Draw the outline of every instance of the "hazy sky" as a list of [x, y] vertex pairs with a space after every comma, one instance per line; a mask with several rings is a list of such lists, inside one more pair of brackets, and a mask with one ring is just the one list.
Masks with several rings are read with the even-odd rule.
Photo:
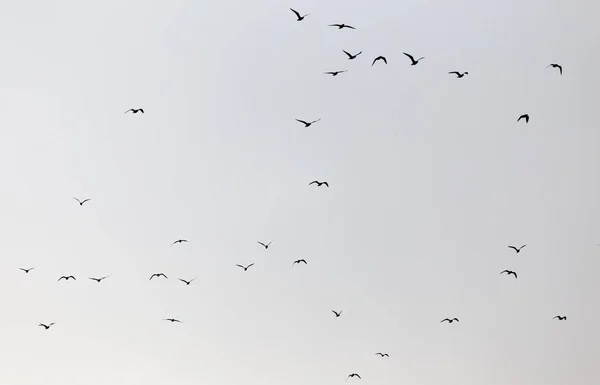
[[[350, 372], [361, 374], [360, 385], [533, 385], [596, 384], [600, 374], [599, 302], [600, 236], [599, 73], [600, 5], [592, 1], [305, 0], [299, 1], [35, 1], [4, 1], [0, 8], [0, 157], [2, 184], [0, 191], [0, 305], [0, 383], [9, 385], [192, 384], [229, 385], [342, 385]], [[412, 68], [402, 51], [427, 58]], [[299, 24], [288, 7], [312, 14]], [[331, 188], [307, 186], [314, 179], [329, 181]], [[357, 30], [336, 30], [330, 23], [349, 23]], [[293, 118], [322, 121], [306, 129]], [[517, 270], [518, 280], [498, 274], [505, 269]], [[322, 73], [340, 68], [349, 71], [333, 78]], [[147, 280], [155, 272], [165, 272], [169, 280]], [[377, 55], [386, 55], [389, 64], [370, 64]], [[463, 80], [446, 73], [454, 70], [470, 72]], [[518, 256], [506, 245], [528, 245]], [[146, 114], [122, 114], [126, 109], [142, 107]], [[439, 324], [444, 317], [458, 317], [461, 323]], [[100, 285], [86, 278], [111, 274]], [[530, 113], [530, 124], [515, 121], [522, 113]], [[78, 281], [56, 282], [60, 276], [73, 274]], [[342, 51], [364, 53], [350, 62]], [[306, 258], [308, 265], [289, 267], [297, 258]], [[72, 197], [93, 199], [80, 208]], [[199, 278], [187, 287], [176, 278]], [[256, 263], [246, 273], [235, 264]], [[546, 65], [562, 63], [564, 75]], [[255, 243], [274, 240], [268, 251]], [[566, 323], [551, 319], [557, 314], [569, 316]], [[36, 325], [57, 322], [48, 332]], [[377, 351], [390, 353], [389, 360], [374, 356]], [[169, 247], [179, 237], [191, 242]], [[161, 321], [174, 316], [182, 325]], [[38, 267], [27, 275], [19, 267]], [[331, 309], [344, 311], [335, 319]]]

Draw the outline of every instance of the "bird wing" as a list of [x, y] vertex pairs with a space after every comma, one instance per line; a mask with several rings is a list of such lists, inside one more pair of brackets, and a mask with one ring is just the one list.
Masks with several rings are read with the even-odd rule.
[[321, 183], [324, 184], [328, 187], [329, 187], [328, 181], [327, 183], [326, 181]]
[[382, 59], [385, 63], [386, 65], [387, 63], [387, 59], [385, 57], [381, 57]]
[[80, 203], [83, 204], [88, 201], [92, 199], [90, 198], [86, 199], [85, 199]]
[[245, 268], [245, 267], [241, 265], [237, 264], [235, 265], [238, 267], [246, 269]]
[[66, 277], [65, 276], [61, 276], [58, 280], [59, 281], [62, 279], [66, 279]]
[[507, 270], [502, 271], [500, 274], [507, 273], [508, 275], [509, 271]]
[[126, 111], [124, 112], [126, 113], [134, 110], [132, 109], [130, 109]]
[[257, 242], [264, 247], [266, 247], [268, 246], [263, 243], [259, 241]]
[[513, 250], [518, 251], [518, 249], [514, 246], [508, 246], [508, 248], [515, 249]]
[[167, 280], [168, 278], [164, 273], [160, 273], [159, 276], [162, 276], [166, 278]]
[[413, 56], [407, 53], [403, 53], [405, 52], [402, 53], [411, 59], [411, 61], [415, 61], [414, 60]]
[[179, 278], [179, 280], [187, 284], [188, 284], [188, 281], [187, 281], [183, 279]]
[[270, 246], [270, 244], [273, 242], [271, 241], [266, 245], [267, 247]]
[[562, 74], [562, 66], [558, 65], [557, 65], [559, 69], [561, 76]]
[[517, 273], [515, 272], [510, 272], [510, 274], [512, 274], [516, 277], [514, 278], [518, 278]]
[[27, 270], [23, 268], [18, 268], [21, 270], [27, 272]]
[[452, 72], [447, 73], [449, 74], [453, 74], [460, 75], [460, 73], [456, 71], [452, 71]]
[[295, 10], [291, 8], [289, 9], [298, 17], [296, 18], [301, 18], [301, 15]]
[[556, 316], [552, 318], [555, 319], [557, 318], [560, 319], [560, 316]]
[[[310, 123], [311, 124], [318, 122], [322, 119], [320, 118], [316, 120], [315, 120]], [[346, 72], [344, 71], [338, 71], [341, 72]]]
[[372, 67], [375, 63], [379, 58], [375, 58], [372, 63]]
[[339, 24], [330, 24], [332, 25], [328, 25], [331, 26], [338, 27], [338, 28], [342, 26]]
[[74, 199], [81, 204], [81, 201], [75, 197], [72, 198]]
[[426, 57], [421, 57], [416, 61], [419, 61], [425, 58]]
[[298, 119], [294, 119], [297, 120], [297, 121], [302, 123], [306, 125], [307, 125], [309, 124], [305, 121]]
[[525, 247], [526, 245], [527, 244], [523, 245], [519, 248], [519, 250]]
[[102, 280], [103, 280], [109, 277], [111, 275], [106, 275], [108, 276], [105, 276], [99, 279]]
[[361, 376], [358, 374], [355, 375], [360, 379], [361, 379]]
[[354, 27], [349, 25], [345, 25], [346, 28], [355, 29], [357, 28]]
[[316, 181], [312, 181], [310, 184], [309, 182], [309, 186], [313, 184], [318, 184], [319, 182], [315, 180]]
[[450, 319], [446, 318], [447, 319], [443, 319], [442, 321], [439, 322], [443, 322], [446, 321], [450, 322]]
[[457, 318], [454, 318], [452, 319], [456, 321], [459, 322], [459, 319]]
[[254, 263], [252, 263], [250, 264], [245, 268], [248, 268], [254, 265]]
[[346, 51], [344, 49], [343, 52], [350, 58], [354, 56], [352, 55]]

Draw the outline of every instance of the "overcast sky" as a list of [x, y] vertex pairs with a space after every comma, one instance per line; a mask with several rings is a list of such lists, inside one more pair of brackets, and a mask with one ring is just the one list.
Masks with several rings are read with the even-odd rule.
[[[592, 1], [362, 0], [100, 1], [5, 1], [0, 7], [0, 157], [2, 184], [0, 191], [0, 383], [13, 385], [198, 384], [223, 385], [341, 385], [353, 371], [362, 375], [361, 385], [534, 385], [595, 384], [600, 375], [599, 301], [600, 237], [599, 73], [600, 5]], [[427, 57], [415, 67], [401, 52]], [[312, 14], [299, 23], [288, 7]], [[306, 129], [293, 119], [323, 120]], [[331, 28], [330, 23], [351, 23], [357, 30]], [[329, 181], [330, 188], [307, 185], [314, 179]], [[364, 53], [351, 62], [341, 50]], [[518, 279], [498, 274], [506, 268], [518, 272]], [[345, 69], [349, 71], [332, 78], [322, 72]], [[123, 114], [128, 108], [144, 108], [145, 114]], [[461, 323], [439, 324], [445, 317], [458, 317]], [[519, 255], [506, 246], [528, 244]], [[389, 63], [370, 64], [378, 55], [385, 55]], [[61, 275], [76, 275], [77, 281], [56, 281]], [[523, 113], [531, 115], [529, 124], [515, 121]], [[49, 331], [36, 326], [40, 323], [57, 322]], [[91, 198], [82, 208], [72, 197]], [[562, 63], [564, 76], [547, 64]], [[461, 80], [447, 72], [469, 71]], [[86, 278], [111, 275], [99, 284]], [[177, 280], [198, 277], [189, 287]], [[147, 280], [160, 271], [170, 278]], [[568, 315], [566, 323], [551, 319], [556, 315]], [[268, 251], [256, 243], [274, 241]], [[191, 242], [169, 246], [180, 237]], [[290, 265], [303, 257], [309, 265]], [[236, 264], [256, 265], [244, 272]], [[17, 270], [36, 266], [29, 274]], [[344, 311], [337, 319], [330, 310]], [[173, 317], [184, 323], [162, 321]]]

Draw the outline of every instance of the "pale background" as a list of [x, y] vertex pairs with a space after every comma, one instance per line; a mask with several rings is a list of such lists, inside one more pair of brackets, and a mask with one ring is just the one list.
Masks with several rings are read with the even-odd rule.
[[[600, 230], [599, 73], [600, 4], [592, 1], [505, 0], [501, 1], [262, 0], [256, 1], [38, 1], [4, 1], [0, 7], [0, 158], [2, 182], [0, 190], [0, 296], [2, 311], [0, 334], [0, 383], [9, 385], [108, 384], [321, 385], [342, 384], [351, 371], [362, 375], [361, 384], [537, 385], [598, 384], [600, 355], [599, 308]], [[427, 58], [413, 68], [403, 51]], [[326, 25], [343, 21], [358, 29], [340, 31]], [[299, 24], [288, 7], [312, 14]], [[306, 186], [314, 179], [330, 181], [331, 189]], [[323, 120], [306, 129], [293, 118]], [[564, 65], [564, 75], [545, 67], [553, 61]], [[147, 280], [155, 271], [167, 273], [169, 280]], [[461, 80], [446, 73], [454, 69], [471, 73]], [[504, 268], [516, 270], [519, 279], [498, 275]], [[333, 78], [322, 73], [339, 68], [350, 71]], [[518, 256], [505, 246], [529, 244]], [[342, 49], [364, 54], [348, 62]], [[377, 55], [386, 55], [389, 65], [370, 63]], [[142, 107], [146, 114], [122, 114], [126, 109]], [[521, 113], [530, 113], [531, 123], [515, 122]], [[461, 323], [439, 324], [444, 317], [459, 317]], [[77, 281], [56, 282], [62, 274], [77, 276]], [[112, 275], [99, 285], [86, 277]], [[71, 197], [93, 198], [81, 208]], [[57, 322], [48, 332], [36, 324], [40, 322]], [[308, 265], [289, 267], [297, 258], [306, 258]], [[199, 277], [190, 287], [176, 279]], [[161, 321], [169, 316], [183, 320], [182, 325]], [[255, 242], [275, 240], [268, 251]], [[246, 273], [234, 266], [256, 262]], [[566, 322], [551, 320], [557, 313], [569, 316]], [[375, 357], [377, 350], [391, 354], [389, 360]], [[38, 267], [26, 276], [18, 267]], [[169, 247], [179, 237], [191, 242]], [[336, 320], [330, 310], [344, 310]]]

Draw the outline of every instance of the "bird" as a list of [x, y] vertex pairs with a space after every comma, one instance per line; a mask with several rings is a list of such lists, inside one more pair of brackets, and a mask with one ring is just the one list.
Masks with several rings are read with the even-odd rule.
[[268, 249], [269, 245], [273, 242], [271, 240], [268, 244], [264, 244], [263, 242], [258, 241], [258, 244], [262, 245], [265, 249]]
[[130, 111], [134, 113], [135, 114], [139, 112], [144, 113], [144, 110], [142, 108], [136, 109], [132, 109], [134, 108], [130, 109], [124, 112], [126, 113]]
[[309, 122], [305, 122], [307, 121], [301, 120], [296, 118], [295, 120], [299, 122], [304, 124], [305, 126], [305, 128], [307, 128], [309, 127], [313, 124], [320, 121], [321, 119], [320, 117], [319, 119]]
[[292, 268], [294, 265], [295, 264], [300, 264], [302, 262], [305, 264], [307, 264], [306, 260], [302, 259], [298, 259], [300, 260], [297, 260], [292, 263]]
[[514, 275], [515, 278], [517, 278], [517, 273], [513, 271], [507, 270], [505, 270], [500, 273], [500, 274], [507, 273], [507, 275], [512, 275], [510, 274]]
[[468, 74], [468, 72], [465, 72], [461, 74], [461, 73], [457, 71], [453, 71], [448, 73], [449, 74], [456, 74], [457, 76], [457, 78], [461, 78]]
[[359, 377], [357, 378], [362, 379], [360, 375], [356, 373], [353, 373], [349, 374], [346, 380], [346, 382], [348, 378]]
[[357, 29], [354, 27], [349, 25], [343, 24], [330, 24], [332, 25], [328, 25], [331, 26], [338, 27], [338, 29], [348, 28], [351, 29]]
[[449, 323], [453, 323], [454, 321], [459, 322], [458, 318], [448, 319], [450, 318], [446, 318], [441, 321], [442, 322], [447, 321]]
[[173, 323], [174, 322], [182, 323], [182, 321], [172, 318], [167, 318], [169, 319], [162, 319], [165, 320], [169, 321]]
[[567, 318], [566, 316], [562, 316], [558, 315], [552, 318], [554, 319], [558, 319], [560, 321], [566, 320]]
[[179, 239], [175, 241], [174, 241], [171, 246], [180, 243], [178, 244], [190, 242], [188, 240], [184, 239]]
[[183, 282], [187, 285], [190, 285], [197, 277], [194, 278], [188, 281], [184, 279], [180, 278], [178, 279]]
[[103, 280], [109, 277], [110, 276], [105, 276], [101, 278], [99, 278], [89, 277], [90, 280], [93, 280], [99, 283]]
[[79, 206], [83, 206], [84, 202], [85, 204], [86, 202], [91, 200], [91, 198], [85, 199], [82, 201], [81, 202], [78, 198], [74, 197], [74, 199], [81, 205]]
[[410, 59], [412, 63], [410, 64], [413, 66], [417, 64], [418, 64], [419, 61], [425, 58], [426, 57], [422, 57], [416, 60], [415, 60], [413, 56], [407, 53], [402, 52], [404, 53], [403, 54], [410, 58]]
[[73, 276], [71, 275], [69, 276], [62, 276], [57, 280], [60, 281], [62, 279], [64, 279], [68, 281], [70, 279], [76, 280], [77, 279]]
[[362, 51], [361, 51], [358, 53], [354, 55], [353, 55], [348, 52], [344, 50], [342, 51], [348, 56], [348, 60], [353, 60], [357, 58], [361, 53], [362, 55]]
[[341, 73], [347, 72], [347, 70], [342, 70], [338, 71], [334, 71], [324, 72], [324, 74], [333, 75], [331, 76], [336, 76]]
[[19, 270], [21, 270], [25, 272], [26, 273], [30, 273], [28, 272], [34, 269], [34, 267], [32, 267], [28, 269], [23, 268], [19, 268]]
[[153, 273], [149, 279], [150, 280], [154, 278], [155, 277], [161, 277], [161, 276], [167, 279], [169, 278], [163, 273], [154, 273], [154, 275]]
[[381, 357], [389, 357], [389, 354], [385, 353], [379, 353], [381, 352], [377, 353], [374, 355], [379, 355]]
[[310, 15], [310, 13], [302, 16], [301, 17], [300, 13], [295, 10], [291, 8], [289, 9], [296, 15], [297, 19], [298, 22], [302, 21], [306, 16]]
[[518, 123], [521, 119], [525, 119], [525, 122], [528, 123], [529, 121], [529, 116], [528, 114], [524, 114], [520, 116], [517, 121]]
[[244, 266], [238, 264], [235, 266], [237, 266], [244, 269], [244, 271], [247, 271], [249, 267], [253, 266], [255, 264], [253, 263], [252, 263], [248, 265], [244, 267]]
[[51, 323], [46, 325], [46, 324], [41, 323], [37, 326], [41, 326], [45, 328], [45, 330], [47, 330], [56, 323], [53, 322]]
[[342, 313], [342, 311], [336, 312], [338, 311], [333, 310], [332, 311], [335, 315], [336, 318], [340, 317]]
[[558, 64], [552, 63], [553, 64], [549, 64], [546, 68], [552, 67], [554, 68], [558, 68], [559, 70], [561, 76], [562, 74], [562, 66]]
[[372, 67], [378, 60], [383, 60], [384, 63], [387, 64], [387, 59], [383, 56], [379, 56], [375, 58], [372, 63]]
[[508, 246], [508, 248], [514, 249], [516, 253], [518, 253], [522, 250], [521, 249], [525, 247], [527, 245], [522, 245], [522, 246], [518, 248], [514, 246]]
[[328, 181], [327, 183], [326, 181], [320, 182], [316, 180], [315, 180], [310, 183], [309, 182], [309, 186], [313, 184], [317, 184], [317, 187], [321, 187], [319, 186], [324, 185], [328, 187], [329, 187]]

